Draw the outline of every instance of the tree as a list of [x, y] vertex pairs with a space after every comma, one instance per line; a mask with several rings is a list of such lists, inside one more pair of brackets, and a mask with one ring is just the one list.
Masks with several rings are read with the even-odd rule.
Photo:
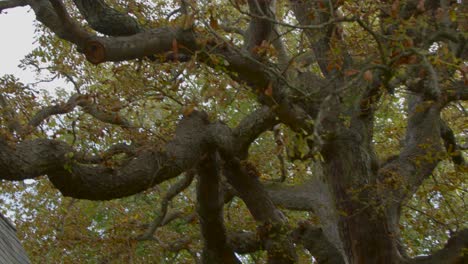
[[[156, 240], [163, 252], [189, 252], [200, 263], [240, 263], [244, 254], [265, 251], [251, 256], [267, 258], [268, 263], [295, 263], [309, 254], [319, 263], [461, 263], [467, 258], [468, 234], [463, 204], [466, 187], [465, 138], [467, 88], [466, 7], [459, 1], [412, 0], [400, 1], [284, 1], [262, 0], [232, 1], [124, 1], [78, 0], [63, 2], [59, 0], [9, 0], [0, 2], [0, 11], [18, 6], [31, 6], [39, 23], [38, 48], [24, 60], [24, 65], [65, 78], [75, 87], [72, 95], [62, 89], [57, 92], [58, 101], [18, 82], [13, 76], [2, 77], [0, 159], [0, 177], [7, 181], [20, 181], [46, 176], [54, 188], [69, 199], [67, 210], [72, 211], [77, 199], [104, 201], [140, 194], [137, 200], [121, 199], [123, 214], [132, 214], [132, 202], [145, 209], [143, 200], [152, 205], [160, 203], [159, 210], [150, 224], [142, 225], [141, 219], [125, 220], [126, 231], [96, 227], [108, 220], [95, 216], [73, 235], [94, 230], [94, 237], [88, 237], [90, 245], [74, 244], [91, 252], [103, 237], [102, 230], [126, 235], [130, 251], [135, 252], [135, 244]], [[435, 233], [433, 240], [444, 239], [449, 229], [453, 231], [444, 247], [426, 256], [412, 257], [429, 245], [405, 246], [402, 237], [408, 241], [417, 230]], [[177, 211], [184, 206], [196, 206], [200, 235], [193, 231], [194, 214]], [[417, 227], [422, 214], [433, 224], [442, 223], [444, 230]], [[39, 238], [45, 241], [64, 233], [69, 224]], [[154, 234], [165, 225], [177, 231], [179, 236]], [[73, 214], [64, 214], [57, 219], [49, 212], [51, 221], [62, 223]], [[90, 203], [74, 214], [85, 214], [98, 205]], [[230, 210], [227, 205], [233, 205], [239, 215], [230, 217], [222, 213]], [[437, 211], [456, 206], [450, 212], [455, 221]], [[249, 226], [242, 202], [246, 207], [256, 227]], [[46, 198], [58, 203], [65, 200], [53, 193]], [[74, 251], [71, 247], [61, 244], [64, 255]], [[41, 181], [34, 184], [38, 190], [48, 184]], [[167, 191], [162, 195], [155, 193], [157, 186]], [[172, 199], [183, 192], [183, 196], [170, 206]], [[451, 180], [447, 186], [439, 179]], [[455, 204], [440, 204], [449, 199]], [[197, 186], [190, 186], [196, 176]]]

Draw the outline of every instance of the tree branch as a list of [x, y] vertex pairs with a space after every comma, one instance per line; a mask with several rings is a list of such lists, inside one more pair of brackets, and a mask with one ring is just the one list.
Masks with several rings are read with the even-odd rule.
[[243, 231], [241, 232], [229, 233], [228, 236], [228, 242], [235, 252], [239, 254], [245, 254], [255, 252], [261, 250], [263, 247], [263, 241], [260, 240], [256, 233], [247, 231]]
[[275, 114], [271, 111], [269, 107], [264, 106], [251, 113], [242, 120], [237, 127], [233, 129], [233, 133], [236, 138], [240, 144], [240, 154], [244, 157], [246, 157], [250, 144], [262, 133], [270, 129], [279, 122], [277, 119]]
[[295, 263], [297, 257], [292, 243], [285, 233], [285, 217], [275, 206], [267, 193], [259, 182], [257, 173], [252, 167], [245, 163], [243, 164], [238, 160], [222, 153], [222, 156], [225, 161], [223, 167], [223, 171], [228, 181], [234, 188], [237, 192], [240, 198], [244, 201], [255, 220], [261, 223], [258, 231], [261, 239], [265, 240], [265, 248], [268, 252], [268, 263], [273, 264], [278, 263]]
[[299, 227], [292, 232], [292, 237], [296, 243], [301, 243], [320, 264], [344, 264], [345, 262], [342, 257], [341, 253], [331, 242], [330, 243], [321, 228], [313, 227], [311, 223], [307, 222], [300, 222]]
[[79, 163], [76, 159], [74, 150], [64, 142], [53, 140], [43, 139], [27, 140], [15, 145], [10, 145], [5, 138], [0, 138], [0, 178], [8, 180], [22, 180], [47, 175], [56, 188], [61, 191], [63, 195], [81, 199], [98, 200], [107, 200], [127, 196], [138, 193], [166, 180], [175, 177], [184, 171], [192, 167], [204, 153], [207, 142], [207, 127], [209, 123], [205, 114], [198, 112], [192, 112], [190, 116], [183, 119], [178, 125], [174, 139], [166, 144], [163, 149], [153, 148], [141, 149], [134, 158], [122, 164], [111, 167], [95, 164], [90, 165]]
[[28, 0], [7, 0], [3, 1], [0, 1], [0, 13], [4, 10], [12, 8], [24, 6], [28, 5]]
[[408, 101], [408, 111], [409, 115], [405, 141], [405, 145], [397, 158], [383, 166], [379, 171], [379, 178], [384, 182], [389, 182], [397, 183], [398, 189], [394, 190], [396, 201], [402, 201], [404, 198], [409, 197], [415, 192], [425, 178], [429, 176], [442, 157], [442, 147], [440, 137], [440, 105], [431, 101], [426, 101], [420, 96], [412, 95]]
[[37, 112], [31, 119], [28, 123], [26, 127], [21, 128], [20, 134], [28, 134], [31, 128], [34, 128], [40, 125], [43, 121], [51, 116], [56, 115], [69, 113], [74, 110], [75, 106], [81, 106], [84, 112], [89, 114], [95, 118], [103, 122], [120, 126], [124, 128], [135, 128], [135, 126], [118, 112], [110, 112], [102, 109], [91, 101], [89, 95], [74, 94], [69, 99], [66, 103], [62, 103], [52, 106], [46, 107]]
[[[179, 27], [161, 27], [134, 34], [130, 36], [108, 37], [101, 37], [88, 33], [71, 19], [60, 0], [53, 0], [53, 7], [49, 1], [39, 0], [29, 2], [36, 14], [37, 19], [63, 39], [71, 42], [77, 45], [79, 51], [84, 53], [88, 61], [95, 64], [111, 61], [121, 61], [141, 58], [153, 55], [159, 55], [162, 63], [174, 58], [173, 52], [176, 46], [180, 54], [189, 57], [197, 51], [205, 51], [210, 54], [200, 55], [198, 60], [212, 66], [212, 56], [219, 56], [226, 60], [226, 71], [237, 81], [244, 82], [255, 87], [266, 87], [271, 77], [267, 72], [268, 67], [252, 59], [249, 55], [227, 45], [228, 43], [211, 40], [212, 41], [206, 44], [206, 36], [198, 35], [190, 29]], [[213, 66], [219, 66], [218, 62]]]
[[443, 103], [446, 104], [450, 102], [459, 100], [466, 101], [468, 100], [468, 90], [466, 85], [466, 81], [461, 80], [453, 83], [452, 84], [449, 88], [443, 91], [444, 96], [446, 97]]
[[15, 132], [19, 133], [22, 131], [22, 127], [19, 121], [17, 120], [15, 112], [11, 108], [8, 104], [7, 100], [3, 94], [0, 94], [0, 106], [2, 109], [2, 113], [6, 115], [6, 124], [8, 129], [11, 133]]
[[456, 139], [453, 131], [444, 120], [441, 119], [441, 124], [440, 125], [441, 129], [440, 133], [442, 138], [444, 142], [445, 148], [447, 152], [451, 157], [454, 164], [458, 165], [462, 165], [466, 164], [465, 160], [456, 141]]
[[[299, 223], [298, 227], [292, 230], [288, 235], [294, 243], [302, 244], [320, 264], [343, 264], [345, 263], [341, 255], [340, 251], [337, 250], [333, 244], [329, 242], [325, 235], [320, 228], [315, 227], [310, 223], [306, 221]], [[229, 243], [236, 253], [243, 254], [255, 252], [261, 250], [265, 247], [265, 241], [261, 240], [256, 233], [245, 231], [241, 231], [243, 232], [229, 233]]]
[[[304, 26], [311, 25], [324, 25], [320, 31], [312, 29], [306, 29], [304, 31], [312, 44], [312, 48], [314, 52], [316, 61], [319, 65], [322, 72], [326, 77], [330, 77], [332, 72], [336, 72], [337, 69], [344, 69], [346, 65], [335, 65], [338, 67], [331, 66], [330, 53], [331, 47], [330, 42], [336, 26], [335, 23], [328, 23], [334, 21], [333, 18], [337, 6], [333, 6], [337, 1], [314, 1], [294, 0], [290, 0], [292, 9], [299, 23]], [[349, 64], [350, 57], [344, 50], [343, 55], [343, 62]]]
[[468, 260], [468, 255], [466, 251], [468, 247], [468, 229], [465, 229], [458, 232], [451, 237], [443, 249], [437, 251], [433, 254], [429, 256], [417, 257], [413, 259], [404, 263], [411, 264], [427, 264], [450, 263], [466, 263]]
[[74, 0], [74, 2], [77, 7], [86, 20], [93, 29], [101, 33], [111, 36], [124, 36], [133, 35], [142, 31], [142, 29], [137, 20], [131, 16], [118, 11], [108, 5], [102, 0]]
[[224, 226], [223, 211], [224, 201], [222, 193], [221, 194], [219, 159], [216, 152], [206, 154], [206, 156], [201, 161], [197, 169], [198, 176], [197, 193], [197, 209], [200, 222], [201, 230], [204, 240], [204, 244], [202, 258], [202, 263], [210, 264], [213, 263], [241, 263], [232, 250], [226, 242], [226, 231]]
[[86, 42], [92, 35], [82, 28], [76, 23], [72, 19], [69, 15], [63, 3], [59, 0], [36, 0], [32, 1], [30, 0], [29, 4], [34, 11], [38, 20], [55, 33], [61, 38], [76, 44], [79, 48], [84, 47]]
[[97, 155], [89, 156], [84, 153], [80, 153], [80, 152], [75, 155], [76, 159], [77, 162], [86, 164], [101, 163], [111, 157], [115, 156], [115, 155], [123, 153], [127, 155], [127, 157], [132, 157], [136, 156], [137, 152], [137, 147], [134, 145], [130, 145], [123, 143], [119, 143], [114, 145], [113, 145], [101, 155], [99, 156]]
[[274, 34], [274, 23], [271, 22], [275, 19], [274, 10], [275, 6], [271, 6], [276, 2], [272, 0], [247, 0], [250, 12], [251, 18], [248, 28], [246, 32], [246, 38], [245, 47], [251, 54], [256, 55], [255, 48], [262, 45], [262, 42], [269, 42]]
[[334, 246], [340, 252], [344, 254], [343, 250], [343, 246], [338, 228], [338, 221], [339, 217], [333, 194], [329, 186], [321, 179], [324, 179], [323, 171], [319, 164], [314, 164], [311, 169], [313, 174], [312, 178], [301, 184], [290, 186], [282, 184], [266, 184], [265, 188], [276, 206], [291, 210], [310, 211], [317, 217], [324, 234], [327, 238]]
[[190, 186], [194, 178], [195, 174], [193, 171], [188, 171], [181, 180], [172, 185], [165, 195], [161, 201], [160, 210], [159, 214], [149, 226], [148, 231], [137, 239], [140, 240], [147, 240], [153, 237], [154, 233], [158, 227], [161, 227], [164, 223], [168, 223], [167, 212], [170, 201], [178, 194]]

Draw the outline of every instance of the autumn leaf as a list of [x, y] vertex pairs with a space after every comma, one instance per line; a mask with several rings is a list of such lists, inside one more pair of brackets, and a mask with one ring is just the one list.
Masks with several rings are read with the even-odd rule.
[[363, 77], [366, 81], [371, 82], [372, 82], [373, 78], [373, 75], [371, 71], [369, 70], [368, 70], [364, 72]]
[[172, 51], [174, 55], [175, 60], [177, 60], [178, 56], [178, 43], [176, 39], [173, 39], [172, 42]]
[[240, 8], [240, 6], [245, 5], [247, 3], [246, 0], [235, 0], [235, 4], [237, 8]]
[[322, 9], [326, 7], [323, 1], [319, 0], [321, 1], [318, 1], [318, 5], [320, 9]]
[[404, 47], [409, 48], [414, 46], [414, 44], [413, 39], [409, 38], [407, 40], [406, 38], [404, 42], [403, 43]]
[[[206, 227], [202, 210], [209, 196], [227, 216], [214, 224], [233, 232], [252, 230], [260, 245], [270, 241], [276, 245], [271, 252], [251, 252], [260, 263], [270, 257], [278, 263], [291, 262], [289, 239], [283, 235], [307, 230], [308, 225], [330, 225], [329, 213], [345, 220], [336, 232], [356, 229], [355, 223], [363, 223], [359, 236], [349, 235], [355, 246], [343, 252], [343, 259], [352, 259], [356, 252], [363, 262], [371, 262], [377, 252], [385, 252], [377, 262], [399, 260], [399, 254], [387, 246], [400, 239], [411, 257], [428, 253], [435, 248], [443, 248], [452, 230], [458, 230], [466, 220], [462, 188], [466, 181], [467, 168], [454, 164], [463, 151], [456, 147], [465, 145], [466, 118], [462, 114], [465, 104], [462, 83], [468, 84], [468, 68], [454, 49], [442, 41], [431, 52], [416, 42], [424, 32], [440, 32], [441, 22], [458, 36], [466, 31], [462, 4], [430, 5], [425, 0], [363, 1], [310, 1], [235, 0], [229, 1], [177, 1], [170, 7], [166, 1], [112, 1], [112, 7], [134, 22], [139, 33], [116, 37], [129, 45], [111, 45], [103, 36], [117, 28], [102, 26], [99, 33], [83, 29], [93, 37], [81, 38], [80, 34], [60, 34], [68, 29], [39, 13], [35, 36], [38, 46], [21, 63], [37, 72], [37, 81], [42, 83], [54, 75], [70, 82], [67, 87], [55, 89], [53, 82], [45, 93], [40, 86], [20, 84], [13, 75], [0, 76], [0, 159], [2, 179], [1, 213], [15, 215], [19, 236], [33, 263], [85, 263], [89, 262], [136, 263], [196, 263], [203, 254], [203, 242], [210, 240], [200, 229]], [[267, 184], [281, 175], [287, 176], [285, 195], [300, 188], [311, 176], [340, 188], [340, 192], [330, 192], [326, 200], [339, 205], [323, 208], [323, 215], [297, 211], [297, 207], [314, 208], [321, 205], [302, 198], [278, 206], [293, 225], [284, 225], [278, 211], [241, 178], [250, 176]], [[223, 208], [223, 197], [210, 191], [196, 195], [212, 183], [204, 184], [205, 169], [211, 168], [225, 180], [239, 181], [237, 191], [249, 191], [248, 200], [240, 195]], [[441, 103], [426, 99], [425, 89], [417, 89], [432, 73], [420, 65], [423, 54], [428, 58], [440, 84]], [[254, 31], [278, 29], [280, 33], [247, 46], [242, 31], [221, 33], [224, 24], [236, 29], [257, 25]], [[445, 141], [433, 124], [440, 116], [456, 138], [448, 149], [440, 148]], [[87, 19], [73, 1], [67, 1], [68, 8], [80, 29]], [[143, 241], [136, 239], [149, 232], [154, 219], [162, 221], [153, 236], [157, 241]], [[310, 256], [299, 242], [295, 252], [299, 263], [310, 263]], [[385, 197], [392, 197], [391, 204], [401, 207], [401, 214], [382, 215], [389, 205]], [[356, 17], [366, 23], [367, 29], [353, 23], [339, 23]], [[290, 62], [280, 57], [278, 43], [283, 43]], [[37, 126], [28, 125], [44, 113], [48, 116]], [[384, 80], [378, 80], [379, 65], [386, 67]], [[406, 150], [413, 150], [410, 159], [398, 159]], [[296, 24], [291, 28], [277, 25], [275, 20]], [[387, 230], [389, 217], [400, 224]], [[66, 103], [78, 93], [80, 104]], [[392, 93], [388, 83], [395, 80], [398, 88]], [[388, 63], [382, 62], [379, 47], [388, 57]], [[248, 209], [249, 203], [260, 209], [252, 214]], [[372, 32], [377, 33], [382, 45], [372, 39]], [[355, 135], [366, 134], [365, 140], [353, 140]], [[16, 181], [23, 177], [35, 177], [21, 184]], [[277, 136], [271, 126], [281, 123]], [[406, 141], [401, 145], [402, 139], [415, 134], [419, 136]], [[419, 172], [417, 181], [410, 181], [414, 171]], [[369, 164], [377, 158], [387, 165]], [[181, 245], [191, 251], [177, 254]], [[368, 158], [369, 140], [372, 144], [372, 157]], [[378, 171], [378, 181], [368, 182]], [[304, 239], [314, 239], [313, 234], [305, 234]], [[182, 182], [186, 189], [175, 192]], [[97, 67], [87, 62], [106, 63]], [[273, 200], [279, 194], [268, 191]], [[389, 237], [375, 237], [385, 231]], [[72, 202], [59, 192], [75, 198]], [[355, 63], [347, 63], [347, 53]], [[273, 220], [263, 224], [263, 216]], [[195, 176], [202, 181], [191, 184]], [[88, 197], [105, 201], [87, 201]], [[379, 238], [383, 243], [372, 245]], [[125, 121], [135, 125], [128, 128]]]
[[394, 1], [391, 7], [391, 13], [392, 17], [396, 18], [396, 16], [397, 18], [400, 10], [400, 2], [401, 1], [397, 0], [395, 1]]
[[460, 70], [463, 76], [465, 85], [468, 85], [468, 66], [465, 66], [460, 69]]
[[346, 77], [358, 74], [360, 71], [355, 69], [348, 69], [350, 70], [346, 70], [344, 74], [346, 75], [344, 76], [348, 76]]
[[190, 116], [191, 113], [196, 110], [196, 106], [193, 104], [191, 104], [187, 106], [183, 109], [182, 113], [183, 111], [183, 114], [185, 117]]
[[264, 94], [270, 97], [273, 95], [273, 91], [272, 82], [269, 82], [267, 87], [264, 92]]
[[336, 68], [336, 64], [332, 63], [329, 63], [327, 66], [327, 71], [330, 72], [332, 71]]
[[425, 0], [419, 0], [417, 6], [417, 10], [422, 13], [423, 12], [425, 11]]
[[211, 22], [209, 22], [211, 27], [215, 30], [218, 30], [220, 27], [218, 22], [216, 18], [215, 19], [211, 13], [209, 20]]
[[418, 57], [415, 55], [410, 55], [408, 58], [408, 64], [416, 64], [418, 61]]

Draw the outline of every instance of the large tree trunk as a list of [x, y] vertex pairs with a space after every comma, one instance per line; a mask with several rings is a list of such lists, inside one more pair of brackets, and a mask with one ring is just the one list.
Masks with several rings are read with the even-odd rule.
[[[93, 64], [152, 58], [154, 63], [181, 62], [204, 65], [201, 83], [219, 80], [206, 77], [214, 72], [228, 76], [240, 86], [230, 85], [229, 90], [247, 85], [263, 108], [248, 114], [235, 129], [222, 122], [213, 122], [206, 113], [186, 109], [176, 128], [174, 137], [153, 145], [152, 137], [133, 145], [116, 144], [98, 155], [88, 155], [75, 146], [60, 140], [32, 136], [31, 132], [51, 116], [70, 113], [77, 106], [96, 120], [130, 130], [137, 135], [142, 131], [116, 109], [79, 91], [66, 102], [40, 109], [23, 127], [17, 110], [0, 94], [0, 114], [8, 117], [7, 131], [0, 131], [0, 180], [25, 180], [47, 175], [52, 184], [66, 196], [92, 200], [108, 200], [136, 194], [193, 169], [198, 173], [197, 207], [203, 244], [202, 263], [239, 263], [238, 254], [267, 250], [269, 264], [297, 263], [296, 244], [302, 244], [319, 263], [341, 264], [408, 263], [461, 263], [467, 258], [461, 255], [468, 244], [467, 229], [450, 238], [446, 247], [431, 256], [409, 259], [399, 241], [400, 210], [405, 203], [432, 173], [443, 156], [442, 140], [455, 165], [466, 164], [453, 131], [441, 118], [440, 113], [451, 101], [468, 100], [466, 85], [466, 40], [453, 14], [462, 7], [460, 1], [377, 1], [378, 8], [348, 1], [289, 0], [287, 7], [282, 1], [266, 0], [231, 1], [235, 10], [242, 11], [238, 21], [249, 20], [247, 28], [234, 30], [244, 39], [238, 39], [221, 31], [213, 7], [221, 3], [204, 4], [199, 1], [180, 1], [181, 8], [171, 13], [159, 27], [147, 28], [131, 15], [119, 11], [102, 0], [74, 0], [76, 8], [95, 32], [91, 31], [67, 11], [67, 6], [60, 0], [9, 0], [0, 2], [0, 10], [28, 4], [36, 14], [38, 20], [60, 38], [73, 44]], [[266, 183], [249, 160], [249, 147], [259, 136], [280, 123], [302, 138], [300, 158], [313, 164], [306, 173], [313, 178], [293, 186]], [[410, 93], [408, 110], [403, 114], [408, 117], [405, 142], [398, 155], [384, 164], [377, 162], [372, 140], [375, 108], [386, 90], [390, 94], [404, 86]], [[257, 233], [243, 231], [232, 235], [224, 224], [223, 212], [227, 196], [236, 195], [242, 200], [257, 223]], [[304, 221], [296, 228], [278, 208], [315, 213], [320, 220], [320, 227]], [[155, 231], [164, 221], [169, 201], [180, 191], [170, 191], [162, 203], [163, 214], [140, 240], [152, 239]], [[371, 22], [365, 17], [347, 15], [373, 8], [370, 14], [378, 22]], [[361, 29], [363, 38], [345, 38], [348, 30]], [[180, 11], [184, 19], [183, 25], [169, 18]], [[175, 75], [169, 90], [183, 88], [172, 84], [185, 82]], [[125, 162], [107, 162], [119, 154], [125, 154]], [[282, 181], [287, 178], [284, 159], [281, 155]], [[293, 12], [286, 12], [277, 19], [277, 10], [288, 7]], [[288, 146], [275, 137], [279, 151]], [[291, 21], [290, 14], [294, 14], [297, 24], [286, 25]], [[439, 50], [428, 53], [435, 42]], [[369, 54], [360, 51], [361, 47], [369, 47]], [[412, 21], [425, 16], [423, 23]], [[189, 79], [199, 74], [188, 73]], [[350, 2], [360, 7], [346, 6]], [[208, 9], [209, 17], [202, 16]], [[183, 96], [189, 103], [190, 95]], [[315, 160], [322, 154], [323, 161]], [[353, 23], [348, 29], [344, 23]]]
[[[368, 137], [366, 126], [352, 126], [348, 129], [341, 129], [342, 132], [324, 145], [325, 173], [328, 177], [334, 194], [339, 216], [339, 226], [340, 234], [349, 263], [398, 263], [400, 259], [394, 234], [395, 234], [394, 225], [388, 221], [396, 217], [392, 215], [386, 215], [390, 212], [386, 210], [387, 205], [384, 200], [379, 197], [377, 177], [378, 164]], [[361, 122], [359, 119], [352, 122]]]

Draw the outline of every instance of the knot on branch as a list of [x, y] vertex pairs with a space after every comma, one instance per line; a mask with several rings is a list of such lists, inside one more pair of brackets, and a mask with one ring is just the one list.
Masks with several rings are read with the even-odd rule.
[[84, 53], [88, 61], [96, 65], [105, 61], [106, 54], [104, 46], [99, 42], [97, 41], [92, 40], [90, 41], [89, 41], [85, 44]]
[[248, 176], [254, 178], [260, 178], [261, 174], [256, 167], [256, 166], [247, 160], [242, 160], [240, 163], [241, 167]]
[[278, 236], [284, 236], [286, 239], [288, 230], [286, 225], [284, 223], [280, 223], [267, 221], [261, 225], [257, 226], [257, 236], [260, 240], [265, 241], [267, 241], [274, 238], [278, 238]]

